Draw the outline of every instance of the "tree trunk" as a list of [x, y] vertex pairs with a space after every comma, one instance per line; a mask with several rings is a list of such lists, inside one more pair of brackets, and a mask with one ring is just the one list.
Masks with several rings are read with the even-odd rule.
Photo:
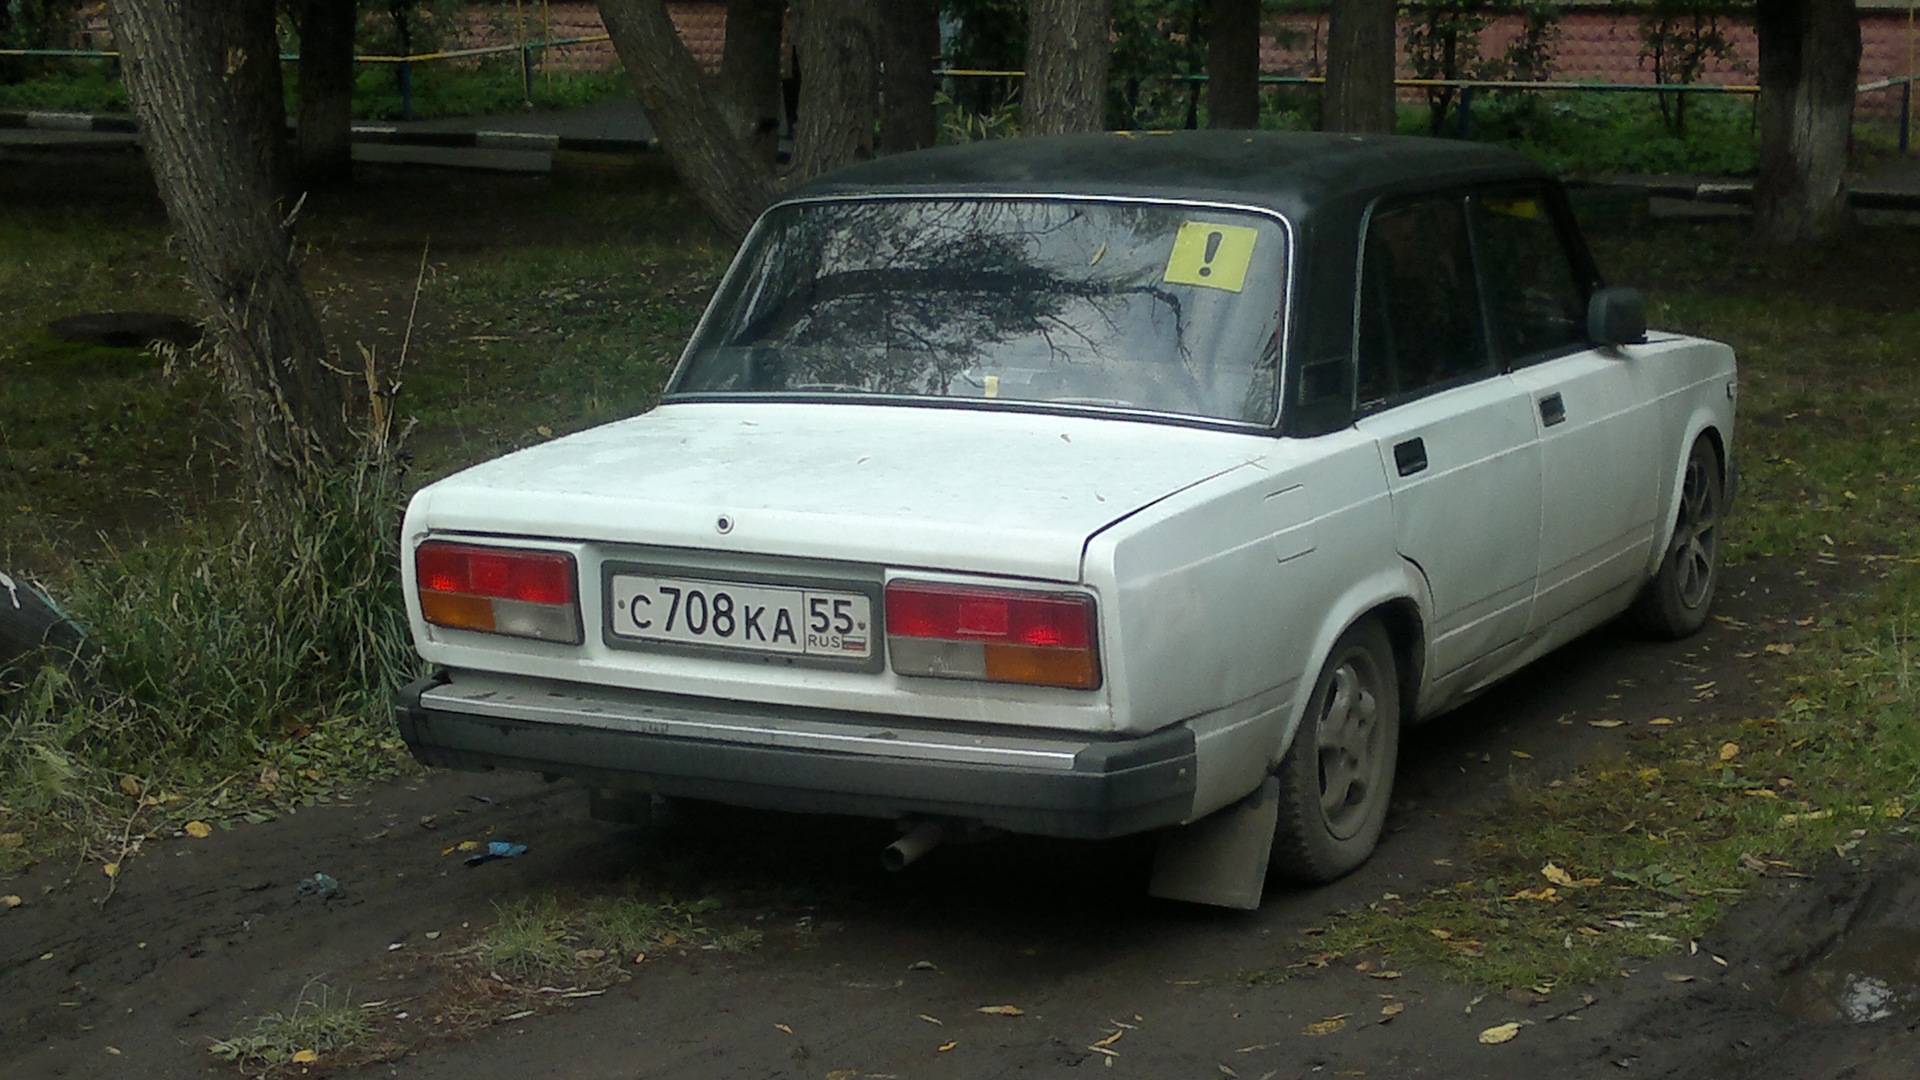
[[1759, 0], [1754, 10], [1759, 49], [1761, 151], [1754, 191], [1756, 240], [1770, 246], [1785, 246], [1826, 239], [1843, 229], [1850, 219], [1845, 176], [1861, 47], [1859, 23], [1853, 0]]
[[798, 113], [795, 136], [793, 178], [803, 180], [841, 166], [872, 158], [876, 154], [875, 129], [879, 112], [879, 19], [875, 0], [796, 0], [795, 52], [801, 74]]
[[352, 175], [351, 112], [355, 80], [353, 60], [359, 5], [353, 0], [302, 0], [299, 9], [299, 110], [294, 153], [297, 182], [309, 187], [332, 187], [350, 183]]
[[1394, 0], [1333, 0], [1329, 21], [1327, 71], [1322, 121], [1322, 130], [1390, 134], [1395, 128], [1395, 65], [1398, 56]]
[[702, 77], [660, 0], [600, 0], [599, 8], [616, 49], [665, 153], [689, 190], [721, 230], [735, 240], [743, 236], [777, 189], [771, 166], [755, 157], [731, 129], [722, 106], [708, 93]]
[[1025, 134], [1036, 135], [1104, 130], [1113, 0], [1027, 0], [1028, 28], [1025, 80], [1022, 93]]
[[1208, 32], [1207, 97], [1209, 112], [1209, 127], [1245, 129], [1259, 127], [1260, 0], [1211, 0], [1210, 25]]
[[784, 5], [780, 0], [728, 0], [720, 84], [735, 115], [735, 130], [748, 145], [754, 157], [771, 167], [776, 162], [783, 106], [781, 82], [781, 48]]
[[933, 71], [940, 48], [938, 10], [933, 0], [890, 0], [881, 7], [881, 110], [879, 128], [879, 150], [884, 153], [896, 153], [933, 146], [937, 131], [934, 103], [936, 82]]
[[284, 115], [273, 0], [185, 3], [156, 0], [114, 0], [111, 13], [129, 98], [151, 170], [206, 311], [206, 337], [232, 397], [256, 489], [262, 495], [289, 490], [350, 455], [351, 437], [343, 412], [342, 385], [326, 366], [329, 357], [322, 328], [294, 264], [291, 220], [274, 198], [284, 156]]

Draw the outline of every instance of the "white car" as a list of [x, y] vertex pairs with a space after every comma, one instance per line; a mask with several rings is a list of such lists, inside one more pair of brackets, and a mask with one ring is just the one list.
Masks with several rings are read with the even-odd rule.
[[883, 158], [800, 187], [764, 213], [726, 275], [655, 410], [466, 469], [419, 492], [405, 517], [403, 572], [415, 644], [437, 673], [397, 695], [399, 727], [427, 764], [573, 776], [607, 808], [654, 796], [897, 818], [905, 835], [887, 857], [900, 866], [957, 829], [1092, 838], [1161, 829], [1155, 894], [1254, 907], [1269, 868], [1304, 883], [1344, 875], [1373, 851], [1387, 810], [1402, 725], [1442, 712], [1586, 631], [1627, 612], [1656, 634], [1679, 637], [1700, 627], [1715, 589], [1719, 524], [1732, 487], [1735, 362], [1725, 344], [1647, 331], [1638, 294], [1603, 287], [1556, 181], [1522, 156], [1487, 146], [1415, 139], [1240, 132], [1018, 139]]

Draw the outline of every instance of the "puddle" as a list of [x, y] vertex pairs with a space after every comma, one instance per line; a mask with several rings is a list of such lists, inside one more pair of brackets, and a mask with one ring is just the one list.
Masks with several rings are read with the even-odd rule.
[[1808, 966], [1791, 979], [1781, 1004], [1785, 1011], [1808, 1020], [1866, 1024], [1901, 1015], [1920, 1015], [1920, 932], [1885, 930], [1858, 936], [1866, 940], [1850, 940]]

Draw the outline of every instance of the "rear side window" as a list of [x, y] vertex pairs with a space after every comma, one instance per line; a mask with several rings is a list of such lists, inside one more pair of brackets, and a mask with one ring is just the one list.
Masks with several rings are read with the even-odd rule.
[[1578, 274], [1550, 205], [1537, 191], [1476, 195], [1470, 201], [1479, 242], [1495, 341], [1501, 358], [1515, 367], [1585, 347], [1588, 283]]
[[1492, 373], [1475, 282], [1465, 200], [1458, 198], [1440, 198], [1383, 207], [1370, 215], [1363, 252], [1358, 309], [1358, 398], [1362, 408], [1404, 399]]

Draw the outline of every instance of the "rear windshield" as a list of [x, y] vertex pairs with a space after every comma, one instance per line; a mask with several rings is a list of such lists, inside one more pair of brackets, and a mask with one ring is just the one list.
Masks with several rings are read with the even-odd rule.
[[986, 407], [1024, 403], [1165, 413], [1263, 425], [1275, 418], [1288, 237], [1279, 222], [1264, 215], [1183, 205], [1030, 199], [829, 200], [789, 205], [770, 212], [718, 296], [669, 392], [673, 395], [879, 396], [968, 400]]

